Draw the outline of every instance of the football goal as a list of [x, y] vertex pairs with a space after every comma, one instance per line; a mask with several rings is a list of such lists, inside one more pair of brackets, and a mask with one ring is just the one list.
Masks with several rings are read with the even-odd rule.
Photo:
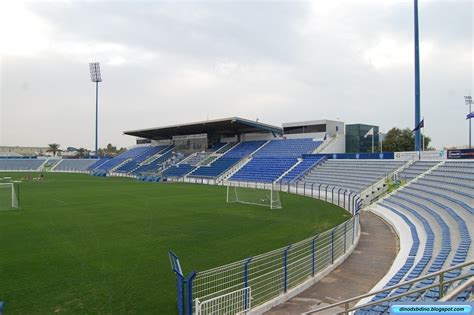
[[20, 208], [19, 195], [19, 184], [17, 183], [0, 183], [0, 211], [7, 210], [16, 210]]
[[281, 209], [282, 207], [280, 198], [279, 191], [273, 188], [273, 184], [271, 188], [254, 188], [240, 187], [228, 185], [227, 188], [227, 203], [231, 203], [236, 202], [240, 203], [257, 205], [269, 207], [272, 209]]

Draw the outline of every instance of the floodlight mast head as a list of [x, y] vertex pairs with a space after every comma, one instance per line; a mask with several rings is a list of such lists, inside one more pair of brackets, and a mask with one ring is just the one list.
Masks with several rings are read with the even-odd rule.
[[464, 96], [465, 100], [465, 101], [467, 105], [472, 104], [472, 96], [468, 95], [469, 96]]
[[94, 63], [89, 63], [90, 73], [92, 82], [96, 83], [96, 112], [95, 131], [95, 156], [98, 157], [98, 88], [99, 84], [97, 83], [102, 82], [102, 81], [99, 62], [92, 62]]
[[93, 63], [89, 63], [91, 79], [92, 82], [102, 82], [101, 74], [100, 70], [100, 66], [99, 62], [95, 62]]

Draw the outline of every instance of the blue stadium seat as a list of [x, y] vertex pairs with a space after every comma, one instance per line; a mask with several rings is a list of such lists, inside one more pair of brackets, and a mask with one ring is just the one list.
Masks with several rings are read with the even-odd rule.
[[0, 170], [14, 171], [17, 170], [25, 171], [29, 170], [33, 171], [34, 170], [38, 170], [40, 167], [46, 160], [42, 159], [30, 158], [32, 159], [17, 159], [10, 158], [6, 159], [0, 159]]
[[187, 164], [181, 164], [170, 167], [166, 170], [165, 171], [163, 175], [166, 177], [181, 177], [189, 173], [193, 170], [195, 169], [195, 167], [191, 165]]
[[[312, 153], [322, 142], [308, 138], [298, 139], [274, 140], [270, 141], [254, 154], [251, 160], [246, 164], [236, 173], [230, 179], [234, 181], [263, 182], [273, 182], [279, 178], [294, 166], [297, 168], [296, 164], [303, 154]], [[296, 177], [302, 169], [309, 167], [315, 163], [309, 158], [296, 172], [290, 175]]]
[[54, 168], [55, 171], [85, 171], [89, 169], [92, 165], [97, 163], [98, 161], [95, 159], [62, 159]]
[[195, 169], [189, 176], [193, 177], [212, 178], [217, 177], [222, 174], [226, 171], [231, 167], [239, 162], [244, 157], [248, 156], [260, 147], [266, 142], [264, 141], [244, 141], [246, 142], [241, 142], [228, 151], [221, 157], [212, 162], [209, 166], [201, 166]]

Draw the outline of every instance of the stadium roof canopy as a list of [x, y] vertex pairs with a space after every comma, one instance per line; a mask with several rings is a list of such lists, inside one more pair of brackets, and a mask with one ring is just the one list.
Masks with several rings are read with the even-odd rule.
[[210, 120], [198, 122], [145, 129], [125, 131], [124, 134], [152, 140], [161, 140], [170, 139], [174, 136], [186, 135], [203, 134], [225, 136], [232, 136], [249, 133], [271, 133], [275, 136], [281, 136], [283, 132], [282, 128], [275, 126], [245, 119], [236, 117], [222, 119]]

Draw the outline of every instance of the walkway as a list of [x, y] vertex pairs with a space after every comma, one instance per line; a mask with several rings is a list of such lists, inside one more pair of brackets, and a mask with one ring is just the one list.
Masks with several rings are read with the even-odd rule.
[[[281, 305], [264, 314], [277, 315], [299, 314], [305, 311], [337, 302], [359, 295], [366, 293], [387, 273], [394, 260], [398, 250], [398, 239], [387, 224], [372, 212], [362, 211], [360, 220], [362, 232], [359, 242], [353, 253], [341, 265], [320, 281], [305, 291]], [[333, 309], [328, 312], [321, 312], [317, 315], [334, 314], [337, 309]]]

